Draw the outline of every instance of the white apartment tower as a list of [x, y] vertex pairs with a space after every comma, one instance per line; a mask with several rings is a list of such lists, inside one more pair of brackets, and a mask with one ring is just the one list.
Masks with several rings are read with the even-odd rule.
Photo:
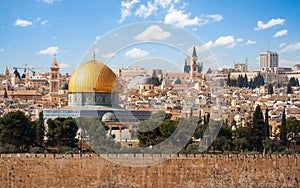
[[263, 72], [270, 71], [274, 71], [278, 66], [278, 62], [279, 58], [277, 52], [265, 51], [267, 52], [261, 52], [260, 55], [260, 70]]

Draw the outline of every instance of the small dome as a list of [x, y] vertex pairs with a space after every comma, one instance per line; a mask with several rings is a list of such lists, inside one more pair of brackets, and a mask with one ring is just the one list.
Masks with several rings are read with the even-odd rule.
[[178, 78], [171, 83], [173, 84], [181, 84], [182, 83], [180, 79]]
[[142, 84], [153, 84], [152, 81], [152, 79], [148, 77], [145, 77], [143, 78], [139, 81], [140, 86]]
[[68, 83], [63, 83], [60, 87], [59, 89], [62, 90], [68, 90]]
[[114, 114], [110, 112], [108, 112], [104, 114], [102, 118], [102, 122], [113, 122], [117, 121], [117, 120]]

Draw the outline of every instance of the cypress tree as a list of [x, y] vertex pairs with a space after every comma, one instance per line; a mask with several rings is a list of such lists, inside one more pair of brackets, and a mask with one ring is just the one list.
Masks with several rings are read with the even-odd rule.
[[286, 119], [285, 108], [284, 108], [282, 116], [282, 120], [280, 130], [280, 139], [283, 145], [286, 146], [287, 144], [287, 139], [286, 135], [287, 135], [286, 123]]
[[45, 128], [44, 124], [44, 120], [43, 111], [42, 111], [40, 112], [39, 113], [39, 119], [38, 123], [36, 127], [36, 144], [41, 147], [45, 146], [44, 145]]
[[273, 86], [270, 84], [268, 84], [268, 94], [271, 95], [274, 93]]
[[287, 86], [287, 94], [292, 94], [293, 92], [291, 84], [289, 83]]
[[227, 86], [231, 87], [232, 86], [231, 83], [230, 74], [228, 74], [227, 79]]
[[253, 115], [253, 126], [251, 132], [250, 144], [253, 150], [262, 152], [263, 148], [262, 142], [265, 137], [265, 124], [262, 111], [261, 112], [261, 107], [258, 105], [255, 109], [255, 111]]
[[245, 88], [249, 87], [249, 84], [247, 74], [245, 72], [244, 80], [243, 87], [247, 87]]
[[269, 122], [268, 118], [269, 120], [268, 111], [268, 107], [265, 112], [265, 138], [269, 138], [270, 136], [270, 132]]
[[8, 94], [6, 88], [4, 91], [4, 98], [8, 98]]

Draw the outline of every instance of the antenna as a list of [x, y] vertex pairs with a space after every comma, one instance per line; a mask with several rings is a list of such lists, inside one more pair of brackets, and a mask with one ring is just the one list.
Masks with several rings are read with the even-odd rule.
[[93, 60], [97, 59], [96, 58], [96, 54], [94, 49], [93, 54]]

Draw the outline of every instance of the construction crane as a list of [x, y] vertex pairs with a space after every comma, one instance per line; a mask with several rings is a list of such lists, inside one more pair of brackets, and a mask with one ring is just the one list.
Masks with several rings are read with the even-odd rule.
[[34, 76], [36, 72], [35, 69], [46, 69], [44, 68], [33, 68], [27, 67], [27, 65], [26, 63], [24, 67], [13, 67], [15, 76], [19, 78], [20, 79], [21, 79], [20, 72], [19, 74], [18, 69], [24, 69], [24, 74], [23, 72], [22, 78], [25, 78], [26, 76], [26, 72], [28, 71], [32, 72], [33, 77]]

